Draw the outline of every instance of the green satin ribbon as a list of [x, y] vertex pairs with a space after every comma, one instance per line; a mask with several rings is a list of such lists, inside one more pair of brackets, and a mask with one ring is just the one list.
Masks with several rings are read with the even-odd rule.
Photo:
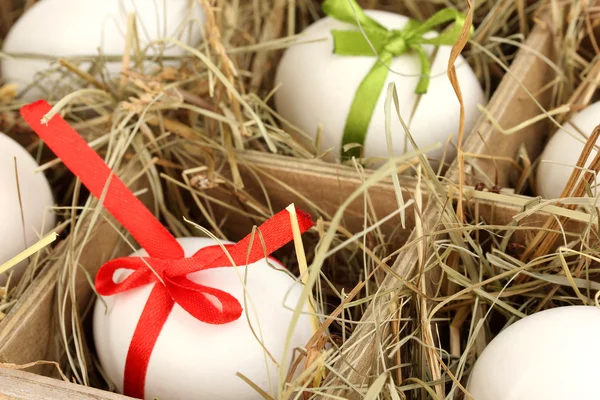
[[[322, 9], [327, 15], [337, 20], [359, 26], [363, 30], [331, 30], [334, 41], [334, 53], [343, 56], [371, 56], [378, 55], [379, 59], [360, 84], [356, 92], [346, 120], [342, 142], [342, 159], [361, 155], [358, 148], [349, 149], [344, 155], [343, 145], [354, 143], [364, 144], [367, 131], [379, 97], [387, 78], [389, 65], [392, 59], [412, 50], [419, 58], [421, 67], [421, 76], [415, 91], [418, 95], [426, 93], [430, 82], [430, 64], [428, 56], [423, 47], [424, 44], [435, 45], [453, 45], [459, 37], [465, 22], [465, 16], [455, 9], [443, 9], [424, 22], [420, 22], [412, 19], [400, 30], [389, 30], [367, 15], [354, 0], [326, 0], [322, 5]], [[450, 28], [433, 38], [428, 39], [422, 36], [437, 26], [454, 20]]]

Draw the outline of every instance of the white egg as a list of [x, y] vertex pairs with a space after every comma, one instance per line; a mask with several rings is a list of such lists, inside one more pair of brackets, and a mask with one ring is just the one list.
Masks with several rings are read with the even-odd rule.
[[[276, 83], [282, 84], [275, 94], [276, 107], [281, 116], [305, 132], [316, 136], [318, 125], [322, 124], [322, 151], [333, 149], [329, 155], [328, 160], [339, 159], [345, 122], [357, 88], [378, 59], [374, 56], [346, 56], [333, 54], [332, 29], [357, 30], [355, 26], [327, 17], [309, 26], [303, 33], [302, 42], [314, 41], [295, 45], [286, 50], [277, 70]], [[456, 144], [459, 126], [459, 103], [446, 73], [451, 46], [440, 46], [432, 64], [430, 85], [427, 93], [418, 100], [415, 90], [420, 77], [420, 65], [418, 57], [412, 52], [394, 58], [390, 66], [390, 71], [369, 125], [364, 146], [364, 156], [369, 157], [388, 157], [385, 135], [385, 120], [384, 107], [388, 83], [395, 82], [398, 94], [401, 116], [408, 125], [411, 133], [419, 147], [440, 143], [443, 147], [451, 136]], [[484, 94], [475, 74], [463, 58], [459, 57], [456, 63], [458, 76], [465, 103], [465, 132], [469, 134], [480, 114], [476, 105], [485, 103]], [[392, 104], [391, 126], [394, 154], [398, 155], [413, 150]], [[366, 14], [389, 29], [401, 29], [408, 21], [407, 17], [389, 12], [368, 10]], [[449, 145], [445, 160], [450, 163], [456, 154], [454, 146]], [[443, 152], [442, 148], [427, 153], [430, 158], [441, 160]], [[430, 55], [434, 48], [428, 45], [424, 48]]]
[[[196, 45], [201, 38], [204, 14], [198, 1], [191, 0], [41, 0], [28, 10], [15, 24], [10, 31], [4, 43], [2, 51], [9, 54], [47, 56], [51, 59], [16, 57], [2, 60], [1, 69], [5, 81], [19, 84], [22, 89], [34, 82], [48, 90], [65, 87], [53, 97], [59, 96], [73, 90], [68, 79], [59, 80], [60, 74], [45, 72], [57, 58], [79, 56], [94, 57], [100, 54], [108, 56], [120, 56], [125, 52], [128, 14], [135, 12], [137, 21], [138, 33], [142, 48], [157, 40], [173, 37], [189, 45]], [[148, 54], [153, 56], [161, 53], [160, 49], [168, 46], [163, 54], [169, 56], [177, 56], [187, 53], [178, 46], [164, 44], [153, 44]], [[121, 69], [121, 61], [107, 63], [109, 75], [117, 77]], [[25, 98], [29, 101], [45, 94], [40, 87], [28, 92]], [[80, 67], [84, 70], [89, 69], [92, 63], [83, 63]]]
[[533, 400], [596, 399], [600, 397], [597, 361], [600, 357], [600, 342], [597, 337], [600, 330], [600, 310], [592, 306], [566, 306], [539, 312], [523, 319], [508, 327], [489, 343], [474, 366], [467, 389], [475, 400]]
[[[214, 325], [198, 321], [176, 303], [162, 330], [152, 353], [146, 378], [145, 395], [149, 400], [154, 398], [188, 400], [201, 398], [212, 399], [263, 399], [248, 384], [235, 375], [238, 371], [242, 373], [266, 392], [273, 393], [279, 381], [279, 368], [265, 354], [264, 349], [252, 332], [246, 317], [246, 312], [257, 335], [262, 338], [263, 344], [277, 362], [281, 362], [286, 345], [286, 338], [292, 315], [303, 287], [284, 272], [273, 269], [264, 259], [246, 267], [210, 269], [188, 275], [189, 280], [228, 292], [238, 300], [244, 309], [242, 316], [236, 321], [222, 325]], [[96, 302], [94, 314], [94, 339], [100, 361], [107, 375], [122, 393], [126, 357], [137, 323], [154, 284], [105, 298]], [[303, 313], [289, 342], [288, 351], [305, 346], [313, 335], [309, 317]], [[179, 242], [184, 249], [187, 258], [203, 247], [217, 244], [214, 240], [205, 238], [179, 238]], [[243, 277], [247, 273], [246, 294], [238, 274]], [[137, 251], [131, 256], [147, 256], [146, 251]], [[250, 307], [246, 308], [244, 300], [245, 294]], [[279, 268], [284, 268], [271, 260]]]
[[[16, 256], [21, 252], [37, 242], [42, 235], [54, 228], [55, 217], [51, 210], [54, 205], [53, 195], [49, 184], [43, 172], [36, 172], [38, 165], [33, 157], [15, 141], [2, 133], [0, 133], [0, 223], [3, 233], [0, 243], [0, 265]], [[18, 281], [27, 266], [26, 260], [0, 276], [0, 284], [4, 286], [10, 273], [14, 282]]]
[[[585, 109], [574, 115], [567, 123], [563, 125], [564, 129], [558, 129], [548, 142], [540, 157], [540, 163], [537, 172], [537, 194], [550, 199], [559, 198], [570, 177], [585, 146], [585, 143], [594, 130], [600, 123], [600, 101], [590, 105]], [[598, 151], [593, 149], [584, 167], [588, 167]]]

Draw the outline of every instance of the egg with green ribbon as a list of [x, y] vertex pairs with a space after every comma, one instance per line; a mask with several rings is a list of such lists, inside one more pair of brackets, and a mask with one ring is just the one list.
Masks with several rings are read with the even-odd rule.
[[[327, 16], [305, 29], [298, 42], [286, 50], [278, 67], [276, 78], [275, 106], [279, 114], [294, 127], [316, 138], [320, 132], [320, 150], [327, 153], [325, 158], [332, 161], [360, 155], [377, 160], [389, 156], [386, 134], [386, 100], [389, 83], [395, 82], [400, 114], [419, 148], [440, 145], [426, 154], [435, 164], [451, 162], [456, 154], [460, 117], [460, 104], [447, 74], [452, 45], [456, 42], [465, 23], [465, 17], [455, 9], [443, 9], [422, 23], [394, 13], [372, 10], [363, 11], [354, 0], [326, 0], [322, 6]], [[472, 130], [480, 114], [477, 104], [485, 104], [485, 96], [477, 77], [464, 58], [459, 56], [455, 64], [465, 106], [465, 134]], [[397, 114], [392, 100], [389, 114], [392, 155], [397, 156], [414, 149]], [[439, 35], [433, 29], [443, 29]]]

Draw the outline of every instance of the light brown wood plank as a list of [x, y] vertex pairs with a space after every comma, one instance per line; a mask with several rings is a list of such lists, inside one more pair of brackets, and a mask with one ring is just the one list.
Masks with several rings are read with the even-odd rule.
[[[545, 16], [532, 32], [510, 67], [510, 71], [504, 77], [486, 108], [503, 129], [510, 129], [545, 112], [536, 103], [527, 92], [531, 93], [540, 105], [547, 110], [551, 104], [552, 89], [547, 86], [557, 75], [544, 58], [553, 59], [553, 37], [550, 29], [551, 23], [549, 16]], [[549, 120], [545, 119], [522, 129], [510, 135], [506, 135], [496, 128], [486, 115], [482, 115], [471, 133], [464, 141], [463, 148], [466, 153], [516, 159], [520, 146], [524, 145], [532, 161], [539, 155], [548, 136], [551, 132]], [[515, 166], [506, 161], [467, 157], [465, 164], [465, 173], [470, 185], [474, 185], [480, 181], [490, 185], [498, 184], [503, 187], [514, 187], [518, 176]], [[456, 161], [447, 177], [454, 181], [459, 181]]]
[[50, 399], [61, 400], [132, 400], [132, 398], [109, 392], [91, 388], [46, 377], [18, 370], [0, 368], [0, 400], [46, 400]]

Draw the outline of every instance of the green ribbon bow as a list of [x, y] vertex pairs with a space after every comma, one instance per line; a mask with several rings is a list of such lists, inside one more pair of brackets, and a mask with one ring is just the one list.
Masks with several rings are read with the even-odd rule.
[[[355, 0], [326, 0], [322, 5], [323, 11], [332, 18], [361, 27], [363, 31], [357, 30], [332, 30], [335, 54], [349, 56], [380, 56], [378, 60], [358, 87], [346, 120], [342, 143], [342, 157], [345, 158], [343, 146], [352, 143], [364, 144], [366, 133], [379, 97], [387, 78], [389, 65], [393, 58], [412, 50], [419, 56], [421, 67], [421, 76], [416, 89], [417, 94], [426, 94], [430, 80], [429, 76], [431, 67], [428, 56], [423, 47], [424, 44], [437, 45], [453, 45], [459, 37], [465, 22], [465, 16], [454, 9], [443, 9], [424, 22], [420, 22], [412, 19], [401, 30], [389, 30], [365, 14]], [[435, 37], [428, 39], [422, 36], [437, 26], [454, 20], [454, 24], [447, 30]], [[359, 148], [349, 149], [347, 157], [360, 156]]]

